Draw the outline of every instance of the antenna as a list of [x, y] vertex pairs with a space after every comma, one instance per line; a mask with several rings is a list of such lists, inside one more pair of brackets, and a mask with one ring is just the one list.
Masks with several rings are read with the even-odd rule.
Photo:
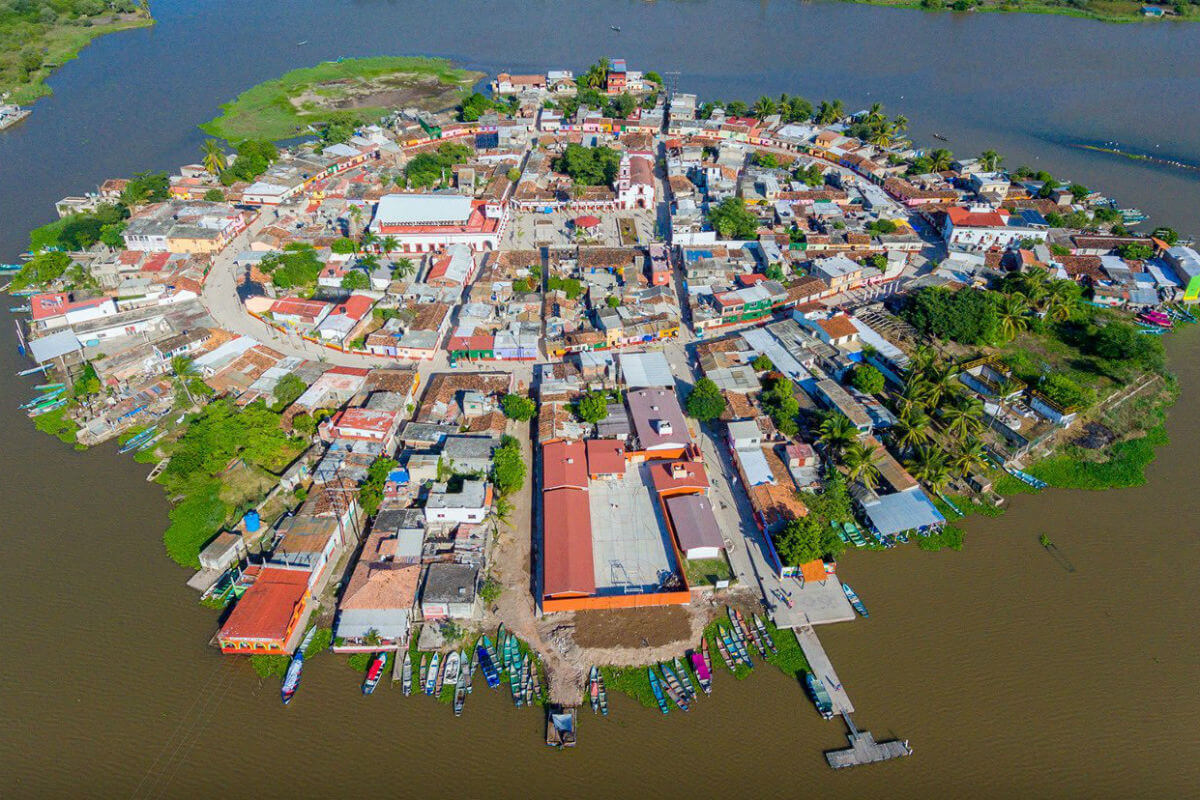
[[666, 71], [661, 73], [664, 80], [664, 88], [668, 98], [673, 98], [677, 90], [678, 79], [681, 74], [681, 71]]

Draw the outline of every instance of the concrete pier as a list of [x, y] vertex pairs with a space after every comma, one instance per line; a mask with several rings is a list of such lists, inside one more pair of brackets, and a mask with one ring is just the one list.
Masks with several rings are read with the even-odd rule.
[[804, 626], [792, 629], [794, 634], [816, 679], [820, 680], [828, 691], [832, 701], [833, 711], [838, 714], [848, 714], [853, 712], [854, 708], [825, 651], [811, 626]]

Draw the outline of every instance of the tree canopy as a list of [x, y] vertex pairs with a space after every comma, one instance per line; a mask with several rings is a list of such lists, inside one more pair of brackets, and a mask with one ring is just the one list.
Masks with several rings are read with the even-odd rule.
[[578, 401], [576, 411], [580, 418], [586, 422], [596, 423], [606, 418], [607, 414], [608, 395], [604, 392], [594, 391], [587, 394]]
[[748, 211], [743, 199], [735, 197], [730, 197], [721, 201], [717, 206], [710, 208], [708, 215], [709, 222], [721, 238], [746, 240], [755, 238], [757, 234], [758, 220], [752, 213]]
[[854, 369], [850, 383], [858, 390], [867, 394], [877, 394], [883, 391], [885, 383], [884, 375], [874, 366], [867, 364], [861, 364]]
[[262, 140], [245, 140], [237, 145], [235, 149], [236, 157], [231, 165], [220, 174], [220, 182], [225, 185], [230, 185], [239, 181], [249, 182], [254, 180], [265, 172], [270, 165], [278, 158], [278, 149], [273, 142]]
[[698, 380], [686, 401], [686, 408], [688, 415], [702, 422], [706, 422], [720, 417], [726, 407], [726, 400], [715, 382], [704, 376]]
[[470, 158], [471, 150], [466, 145], [456, 142], [445, 142], [439, 146], [435, 152], [427, 152], [421, 153], [412, 158], [405, 167], [404, 177], [396, 180], [403, 185], [405, 179], [413, 188], [424, 188], [448, 182], [454, 166], [464, 163]]
[[286, 246], [283, 252], [266, 254], [260, 263], [260, 269], [270, 276], [275, 286], [282, 289], [293, 288], [303, 288], [315, 286], [323, 266], [314, 249], [308, 244], [293, 243]]
[[923, 333], [969, 345], [976, 345], [997, 341], [1000, 337], [1000, 322], [996, 299], [993, 293], [968, 288], [954, 291], [941, 287], [926, 287], [912, 294], [901, 315], [912, 325]]
[[499, 493], [504, 496], [518, 490], [523, 486], [526, 474], [526, 466], [522, 456], [519, 441], [511, 436], [505, 436], [493, 456], [493, 463], [491, 475], [492, 481]]
[[616, 178], [621, 158], [620, 153], [612, 148], [603, 146], [587, 147], [574, 143], [568, 144], [563, 154], [553, 160], [552, 168], [571, 177], [576, 184], [587, 186], [611, 185]]
[[531, 398], [509, 392], [503, 398], [501, 402], [502, 411], [506, 417], [519, 421], [528, 421], [536, 415], [536, 404]]

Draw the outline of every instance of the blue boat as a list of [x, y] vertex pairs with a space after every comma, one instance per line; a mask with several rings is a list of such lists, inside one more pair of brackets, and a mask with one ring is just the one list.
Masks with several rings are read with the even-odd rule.
[[489, 651], [488, 646], [484, 646], [488, 637], [483, 636], [485, 643], [477, 644], [476, 650], [479, 666], [482, 671], [488, 686], [493, 689], [498, 688], [500, 684], [499, 675]]
[[665, 715], [669, 713], [669, 709], [665, 695], [659, 678], [651, 666], [648, 671], [650, 686], [660, 709], [661, 713]]
[[833, 706], [831, 697], [828, 691], [820, 680], [816, 679], [812, 672], [808, 672], [805, 676], [806, 685], [817, 709], [821, 716], [825, 719], [831, 719], [833, 716]]
[[865, 618], [870, 617], [867, 609], [858, 596], [848, 584], [843, 582], [842, 587], [844, 594], [856, 612]]

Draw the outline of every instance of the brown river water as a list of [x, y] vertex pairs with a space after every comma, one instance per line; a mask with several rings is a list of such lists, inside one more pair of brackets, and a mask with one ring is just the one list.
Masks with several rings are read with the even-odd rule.
[[[216, 622], [161, 550], [167, 503], [142, 466], [106, 447], [80, 454], [40, 434], [13, 409], [30, 396], [31, 378], [0, 380], [0, 495], [4, 609], [0, 621], [0, 797], [121, 796], [400, 796], [912, 797], [1200, 797], [1200, 649], [1196, 645], [1200, 501], [1192, 489], [1200, 473], [1200, 329], [1169, 336], [1168, 349], [1183, 392], [1167, 423], [1172, 440], [1150, 467], [1144, 487], [1103, 493], [1055, 491], [1017, 497], [1002, 518], [969, 520], [964, 551], [933, 554], [910, 548], [845, 556], [841, 569], [870, 607], [871, 619], [822, 629], [821, 637], [858, 710], [854, 720], [880, 737], [908, 738], [913, 758], [834, 774], [820, 753], [844, 743], [842, 723], [821, 721], [795, 681], [769, 668], [740, 683], [718, 672], [714, 693], [687, 714], [654, 714], [615, 694], [607, 720], [582, 714], [579, 748], [559, 754], [541, 745], [542, 716], [479, 688], [460, 719], [425, 697], [405, 699], [387, 685], [367, 699], [341, 659], [323, 655], [308, 663], [297, 700], [281, 707], [277, 681], [260, 682], [248, 666], [206, 647]], [[581, 66], [615, 46], [606, 26], [621, 23], [620, 51], [643, 67], [681, 70], [680, 88], [751, 99], [763, 90], [843, 97], [856, 109], [877, 98], [911, 117], [919, 137], [942, 131], [965, 153], [995, 146], [1013, 160], [1068, 173], [1186, 230], [1200, 231], [1196, 180], [1188, 175], [1067, 148], [1062, 141], [1120, 141], [1200, 162], [1200, 76], [1200, 26], [1114, 26], [1027, 15], [922, 15], [861, 6], [715, 0], [649, 4], [588, 0], [559, 4], [490, 3], [488, 16], [468, 2], [214, 2], [211, 6], [159, 0], [155, 29], [101, 39], [53, 79], [56, 95], [0, 141], [0, 261], [14, 258], [28, 229], [49, 219], [54, 198], [85, 190], [104, 177], [196, 159], [197, 124], [240, 88], [289, 68], [340, 55], [422, 52], [449, 55], [486, 70]], [[25, 365], [1, 330], [0, 375], [11, 376]], [[1036, 543], [1046, 531], [1077, 568], [1069, 574]], [[332, 25], [327, 9], [357, 15], [360, 25]], [[530, 24], [541, 43], [529, 50]]]

